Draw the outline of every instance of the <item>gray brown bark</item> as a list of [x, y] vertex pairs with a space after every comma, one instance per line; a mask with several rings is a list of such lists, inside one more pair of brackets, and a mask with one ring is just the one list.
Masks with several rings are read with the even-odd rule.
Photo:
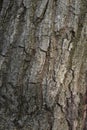
[[87, 130], [87, 91], [87, 40], [87, 0], [0, 0], [0, 130]]

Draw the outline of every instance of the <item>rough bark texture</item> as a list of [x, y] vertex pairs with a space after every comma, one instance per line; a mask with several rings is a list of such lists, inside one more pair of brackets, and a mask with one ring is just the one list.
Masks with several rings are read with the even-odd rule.
[[0, 130], [87, 130], [87, 115], [86, 111], [87, 107], [87, 24], [87, 0], [0, 0]]

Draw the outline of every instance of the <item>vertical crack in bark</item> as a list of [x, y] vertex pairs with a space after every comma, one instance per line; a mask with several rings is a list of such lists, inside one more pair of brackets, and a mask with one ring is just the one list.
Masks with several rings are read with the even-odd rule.
[[43, 10], [40, 16], [36, 18], [34, 22], [35, 24], [39, 24], [44, 18], [48, 7], [49, 1], [50, 0], [47, 0], [47, 2], [44, 8], [43, 9]]
[[14, 5], [14, 1], [12, 1], [10, 0], [8, 5], [4, 12], [3, 17], [2, 15], [2, 20], [4, 23], [9, 20], [7, 19], [11, 17], [8, 16], [10, 16], [12, 8]]
[[86, 91], [84, 97], [84, 103], [83, 116], [83, 123], [82, 126], [83, 124], [82, 128], [83, 126], [82, 130], [86, 130], [87, 128], [87, 70], [86, 72], [85, 78], [86, 84]]
[[74, 103], [74, 97], [73, 92], [71, 86], [72, 88], [71, 84], [72, 85], [74, 78], [74, 70], [71, 69], [72, 74], [72, 78], [68, 86], [69, 91], [70, 93], [70, 97], [68, 98], [66, 98], [66, 119], [69, 126], [69, 130], [73, 130], [73, 122], [74, 120], [73, 117], [74, 119], [73, 115], [74, 111], [73, 108], [74, 106], [72, 105], [76, 105]]
[[0, 12], [1, 12], [3, 4], [3, 0], [0, 0]]

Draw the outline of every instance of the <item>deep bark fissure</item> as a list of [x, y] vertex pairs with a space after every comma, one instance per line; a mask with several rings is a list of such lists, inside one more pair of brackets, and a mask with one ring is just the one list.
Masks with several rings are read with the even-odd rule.
[[49, 2], [49, 0], [47, 0], [47, 2], [40, 16], [36, 18], [35, 19], [34, 24], [36, 25], [40, 23], [40, 21], [41, 23], [44, 18], [46, 13], [46, 12]]
[[0, 12], [1, 12], [3, 4], [3, 0], [0, 0]]

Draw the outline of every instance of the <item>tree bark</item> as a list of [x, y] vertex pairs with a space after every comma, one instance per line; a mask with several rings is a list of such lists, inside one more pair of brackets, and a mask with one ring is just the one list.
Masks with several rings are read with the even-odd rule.
[[0, 0], [0, 130], [87, 130], [87, 66], [87, 0], [24, 0]]

